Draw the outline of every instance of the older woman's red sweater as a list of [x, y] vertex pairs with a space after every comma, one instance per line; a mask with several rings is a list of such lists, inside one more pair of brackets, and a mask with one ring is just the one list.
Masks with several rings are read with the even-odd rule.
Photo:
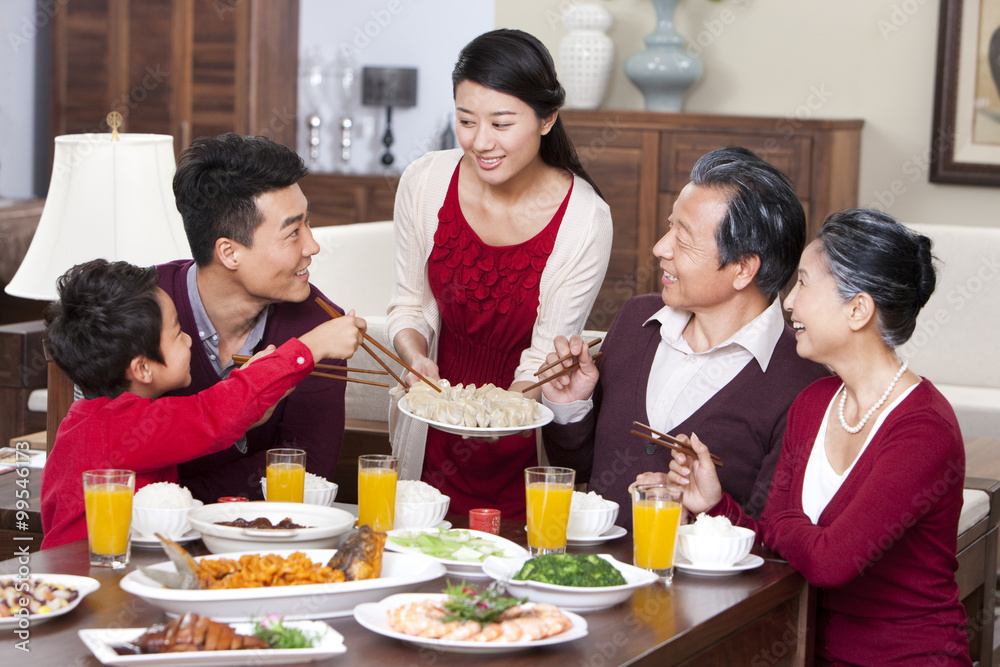
[[802, 491], [805, 468], [826, 410], [842, 383], [838, 377], [821, 379], [803, 391], [790, 410], [782, 451], [760, 524], [750, 519], [728, 495], [709, 514], [726, 514], [733, 522], [755, 529], [765, 542], [819, 588], [816, 659], [855, 665], [931, 664], [936, 665], [971, 665], [964, 628], [965, 616], [955, 578], [957, 527], [963, 501], [964, 445], [954, 412], [940, 392], [926, 378], [892, 410], [814, 525], [802, 511]]

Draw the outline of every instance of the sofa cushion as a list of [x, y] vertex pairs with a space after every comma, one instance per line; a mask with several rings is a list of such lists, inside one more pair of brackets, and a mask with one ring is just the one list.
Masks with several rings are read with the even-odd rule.
[[1000, 389], [1000, 364], [986, 362], [996, 355], [996, 333], [1000, 328], [1000, 239], [1000, 229], [959, 226], [913, 224], [908, 227], [933, 239], [933, 253], [940, 261], [935, 292], [921, 312], [913, 336], [900, 349], [901, 354], [911, 359], [912, 368], [937, 384], [943, 384]]
[[976, 523], [988, 515], [990, 508], [990, 497], [986, 492], [978, 489], [963, 489], [963, 504], [958, 527], [958, 535], [962, 534], [970, 528]]
[[312, 228], [312, 233], [321, 249], [310, 265], [310, 281], [335, 303], [346, 310], [354, 309], [360, 317], [385, 316], [390, 296], [392, 283], [393, 243], [393, 222], [382, 221]]
[[910, 228], [933, 239], [933, 255], [940, 261], [935, 292], [920, 313], [913, 337], [898, 350], [901, 355], [910, 359], [912, 369], [938, 386], [954, 407], [964, 434], [968, 436], [996, 436], [1000, 431], [1000, 364], [996, 364], [996, 333], [1000, 328], [1000, 229], [957, 225], [911, 224]]

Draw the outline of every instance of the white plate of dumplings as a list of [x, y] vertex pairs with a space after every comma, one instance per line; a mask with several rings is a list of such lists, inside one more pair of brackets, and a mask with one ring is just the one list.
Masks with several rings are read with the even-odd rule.
[[399, 408], [404, 414], [445, 432], [476, 438], [489, 438], [510, 435], [540, 427], [552, 421], [553, 413], [549, 408], [532, 399], [523, 397], [519, 392], [511, 392], [488, 384], [478, 388], [474, 385], [464, 386], [460, 384], [452, 386], [445, 380], [438, 380], [441, 393], [422, 383], [415, 384], [399, 402]]

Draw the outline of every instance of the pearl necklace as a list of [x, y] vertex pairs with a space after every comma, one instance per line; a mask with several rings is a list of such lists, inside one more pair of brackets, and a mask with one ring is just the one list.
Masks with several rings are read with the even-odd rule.
[[862, 429], [871, 417], [886, 401], [908, 366], [908, 360], [904, 359], [900, 367], [886, 390], [879, 399], [867, 412], [858, 424], [853, 427], [849, 426], [844, 416], [844, 409], [847, 396], [847, 388], [845, 384], [842, 396], [839, 405], [839, 416], [840, 422], [844, 430], [851, 434], [856, 434]]

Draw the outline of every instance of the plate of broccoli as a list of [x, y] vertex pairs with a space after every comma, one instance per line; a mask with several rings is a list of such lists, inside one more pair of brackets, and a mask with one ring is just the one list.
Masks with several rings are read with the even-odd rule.
[[483, 571], [492, 578], [505, 584], [509, 595], [524, 597], [533, 602], [547, 602], [571, 611], [584, 612], [608, 608], [627, 600], [634, 590], [658, 581], [656, 574], [618, 561], [608, 554], [549, 554], [533, 558], [505, 559], [487, 557], [483, 565]]

